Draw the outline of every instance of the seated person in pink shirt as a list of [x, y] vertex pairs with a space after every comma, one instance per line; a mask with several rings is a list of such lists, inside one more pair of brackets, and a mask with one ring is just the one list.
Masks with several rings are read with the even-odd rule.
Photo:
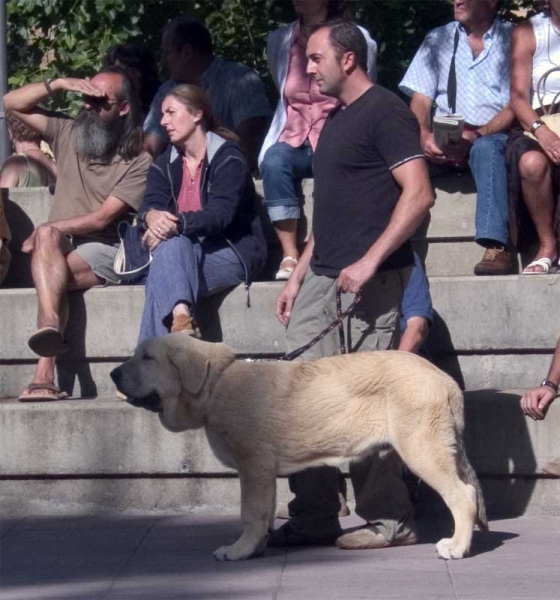
[[[271, 33], [267, 41], [267, 58], [271, 74], [280, 93], [280, 99], [271, 124], [259, 156], [259, 167], [263, 178], [264, 200], [282, 247], [283, 258], [275, 279], [287, 280], [291, 274], [299, 258], [296, 240], [297, 222], [302, 212], [295, 185], [304, 178], [312, 176], [312, 157], [324, 122], [331, 110], [337, 105], [337, 101], [320, 93], [317, 83], [306, 71], [307, 61], [306, 50], [308, 38], [314, 27], [330, 19], [345, 16], [347, 3], [342, 0], [294, 0], [294, 8], [299, 17], [296, 21]], [[377, 46], [366, 30], [361, 28], [368, 45], [368, 75], [374, 81], [375, 75]]]

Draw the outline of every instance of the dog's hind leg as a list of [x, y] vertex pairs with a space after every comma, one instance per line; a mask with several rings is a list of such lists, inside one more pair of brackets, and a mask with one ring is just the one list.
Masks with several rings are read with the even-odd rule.
[[461, 559], [469, 554], [473, 531], [477, 516], [477, 499], [475, 487], [469, 483], [464, 483], [459, 476], [455, 453], [455, 449], [449, 447], [449, 444], [443, 445], [444, 441], [436, 435], [429, 438], [424, 438], [420, 441], [417, 436], [408, 439], [404, 447], [397, 449], [403, 460], [411, 470], [441, 495], [452, 514], [454, 521], [455, 529], [453, 537], [440, 540], [436, 545], [436, 550], [440, 558], [449, 559]]
[[241, 488], [241, 516], [243, 527], [242, 535], [233, 545], [221, 547], [214, 552], [216, 560], [242, 560], [261, 554], [265, 550], [269, 526], [274, 514], [273, 509], [276, 490], [276, 474], [273, 461], [265, 462], [261, 458], [243, 462], [239, 469], [239, 473]]

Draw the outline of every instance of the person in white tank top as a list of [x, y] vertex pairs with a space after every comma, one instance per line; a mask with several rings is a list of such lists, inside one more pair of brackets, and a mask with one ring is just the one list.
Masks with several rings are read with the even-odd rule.
[[552, 68], [560, 66], [560, 0], [549, 0], [544, 11], [522, 22], [514, 31], [512, 41], [511, 105], [523, 129], [536, 137], [536, 142], [524, 136], [511, 134], [509, 151], [514, 144], [516, 151], [513, 155], [517, 164], [510, 165], [520, 180], [520, 191], [536, 230], [539, 242], [539, 248], [535, 259], [524, 269], [524, 273], [545, 275], [558, 260], [558, 250], [554, 227], [554, 214], [557, 198], [558, 186], [553, 184], [560, 161], [560, 138], [541, 121], [542, 108], [560, 100], [560, 70], [549, 75], [546, 79], [544, 88], [541, 81], [541, 93], [537, 93], [538, 84], [544, 74]]

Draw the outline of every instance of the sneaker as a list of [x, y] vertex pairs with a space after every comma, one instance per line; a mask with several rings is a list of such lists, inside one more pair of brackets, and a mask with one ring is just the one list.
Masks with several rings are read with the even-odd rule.
[[325, 522], [325, 527], [315, 529], [316, 523], [313, 530], [305, 528], [291, 520], [288, 521], [279, 528], [270, 533], [267, 543], [268, 547], [312, 546], [333, 545], [343, 532], [337, 519], [327, 519]]
[[193, 318], [189, 316], [181, 314], [174, 318], [172, 324], [170, 331], [172, 333], [182, 332], [188, 335], [195, 337], [200, 338], [200, 333], [196, 324]]
[[513, 258], [512, 254], [505, 246], [494, 246], [492, 247], [486, 248], [482, 260], [475, 266], [474, 271], [475, 275], [506, 275], [514, 273]]
[[399, 534], [391, 541], [387, 540], [381, 532], [373, 525], [366, 525], [368, 526], [354, 530], [339, 537], [336, 541], [336, 546], [342, 549], [378, 549], [387, 547], [411, 545], [416, 544], [418, 540], [416, 531], [414, 527], [406, 529], [403, 533]]

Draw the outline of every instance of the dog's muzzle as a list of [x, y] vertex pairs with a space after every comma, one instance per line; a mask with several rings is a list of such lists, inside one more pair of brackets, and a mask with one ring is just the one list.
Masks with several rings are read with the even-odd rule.
[[143, 408], [158, 413], [162, 411], [162, 405], [160, 396], [155, 390], [146, 395], [141, 397], [136, 397], [133, 391], [134, 386], [127, 385], [129, 378], [125, 376], [124, 364], [112, 370], [110, 375], [118, 390], [127, 397], [127, 402], [133, 406]]
[[144, 408], [148, 410], [153, 412], [158, 413], [162, 411], [162, 407], [161, 400], [158, 393], [154, 391], [146, 396], [139, 398], [133, 398], [129, 397], [127, 400], [128, 403], [136, 407]]

